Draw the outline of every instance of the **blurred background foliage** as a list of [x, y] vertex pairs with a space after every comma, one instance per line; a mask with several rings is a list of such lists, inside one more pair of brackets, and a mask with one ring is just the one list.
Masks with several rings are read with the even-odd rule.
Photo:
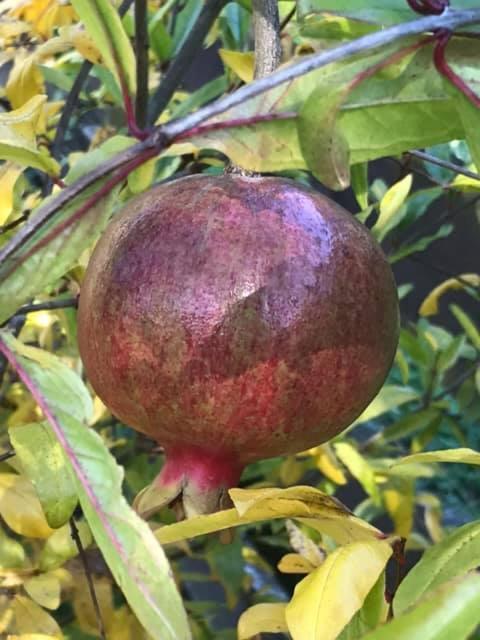
[[[431, 544], [440, 542], [454, 528], [480, 518], [480, 499], [476, 465], [416, 463], [394, 466], [395, 459], [413, 453], [460, 448], [480, 449], [479, 211], [480, 181], [406, 154], [353, 166], [351, 189], [332, 194], [307, 171], [290, 169], [277, 172], [330, 194], [366, 224], [385, 249], [397, 276], [402, 317], [400, 344], [389, 378], [379, 395], [350, 428], [333, 441], [297, 455], [254, 463], [243, 474], [241, 488], [255, 488], [311, 485], [342, 501], [354, 514], [383, 530], [405, 537], [409, 567]], [[5, 113], [22, 107], [41, 94], [49, 98], [37, 106], [35, 130], [39, 153], [49, 148], [52, 160], [76, 176], [123, 146], [121, 137], [105, 152], [104, 141], [126, 134], [122, 96], [111, 72], [103, 65], [96, 45], [81, 28], [73, 6], [57, 0], [5, 0], [0, 7], [0, 107]], [[0, 637], [31, 634], [85, 640], [99, 637], [98, 617], [91, 600], [83, 564], [68, 523], [55, 530], [48, 525], [37, 495], [10, 446], [9, 429], [43, 420], [41, 411], [14, 371], [1, 361], [0, 403]], [[273, 520], [237, 528], [232, 542], [224, 545], [216, 534], [166, 546], [196, 639], [236, 639], [239, 614], [253, 604], [287, 602], [300, 578], [321, 564], [335, 546], [330, 538], [291, 520]], [[161, 116], [162, 121], [185, 114], [252, 79], [254, 65], [250, 1], [226, 3]], [[377, 23], [308, 11], [307, 2], [296, 3], [280, 2], [284, 61], [332, 46], [377, 29]], [[125, 472], [124, 493], [129, 501], [155, 477], [163, 461], [160, 447], [118, 422], [92, 393], [94, 412], [88, 424], [100, 435]], [[198, 17], [203, 4], [194, 0], [151, 0], [148, 4], [150, 88], [154, 91]], [[73, 307], [31, 312], [21, 310], [8, 321], [8, 327], [24, 343], [54, 353], [75, 372], [82, 374], [76, 343], [76, 312]], [[148, 637], [126, 604], [93, 540], [89, 528], [78, 507], [75, 516], [108, 638], [119, 640]], [[15, 160], [0, 164], [0, 243], [6, 242], [48, 192], [52, 183], [38, 162], [26, 170]], [[195, 173], [222, 173], [228, 159], [220, 151], [192, 146], [153, 160], [132, 175], [118, 196], [124, 202], [153, 183]], [[63, 276], [35, 296], [34, 303], [77, 296], [91, 247], [80, 255]], [[431, 156], [476, 171], [465, 140], [454, 140], [424, 149]], [[58, 136], [59, 118], [86, 59], [93, 66], [78, 95], [68, 129]], [[133, 13], [127, 8], [122, 21], [128, 35], [134, 35]], [[157, 524], [173, 522], [173, 514], [166, 509], [156, 518]], [[394, 588], [395, 576], [387, 573], [387, 588]], [[384, 23], [394, 22], [396, 9], [392, 8]], [[0, 146], [8, 144], [0, 122]]]

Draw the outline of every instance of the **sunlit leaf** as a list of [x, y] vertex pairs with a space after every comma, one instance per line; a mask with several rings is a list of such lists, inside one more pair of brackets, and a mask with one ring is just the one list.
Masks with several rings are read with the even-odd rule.
[[236, 509], [230, 509], [207, 515], [196, 516], [177, 523], [161, 527], [155, 532], [158, 540], [163, 544], [170, 543], [258, 521], [279, 518], [295, 518], [317, 530], [322, 531], [336, 540], [340, 545], [357, 540], [367, 540], [383, 536], [379, 530], [354, 516], [338, 501], [312, 487], [301, 486], [284, 489], [233, 489], [229, 492]]
[[458, 463], [477, 465], [480, 465], [480, 453], [468, 448], [458, 448], [456, 449], [450, 449], [418, 453], [408, 456], [396, 460], [393, 466], [407, 465], [413, 463], [435, 463], [439, 462]]
[[372, 498], [376, 504], [380, 504], [380, 494], [376, 483], [374, 471], [370, 466], [367, 460], [350, 444], [346, 442], [339, 442], [334, 445], [336, 454], [349, 471], [355, 477], [365, 490]]
[[14, 187], [18, 177], [22, 174], [23, 170], [21, 167], [11, 162], [6, 162], [0, 166], [0, 227], [5, 223], [12, 212], [14, 204]]
[[429, 316], [437, 314], [439, 311], [439, 300], [444, 294], [451, 290], [459, 290], [464, 289], [470, 285], [473, 287], [480, 287], [480, 275], [475, 273], [465, 273], [458, 276], [458, 278], [451, 278], [445, 281], [433, 289], [424, 300], [419, 310], [419, 314], [422, 316]]
[[409, 174], [392, 186], [383, 197], [380, 202], [378, 218], [372, 230], [372, 232], [378, 241], [382, 241], [385, 237], [401, 220], [402, 216], [406, 213], [406, 209], [401, 210], [411, 190], [413, 178], [412, 174]]
[[[121, 490], [123, 473], [97, 433], [87, 428], [64, 409], [58, 398], [49, 396], [49, 386], [44, 384], [43, 369], [34, 361], [24, 357], [21, 351], [17, 351], [18, 342], [3, 333], [0, 344], [1, 350], [39, 404], [69, 459], [76, 477], [78, 494], [83, 511], [105, 560], [133, 610], [147, 630], [158, 640], [187, 640], [190, 635], [180, 596], [175, 585], [167, 559], [147, 524], [138, 517], [125, 500]], [[57, 385], [61, 382], [61, 366], [50, 371], [52, 377], [57, 377]]]
[[288, 631], [285, 616], [285, 609], [286, 605], [283, 603], [261, 603], [253, 606], [246, 610], [239, 618], [237, 630], [238, 636], [238, 640], [247, 640], [256, 636], [260, 633], [280, 633]]
[[0, 526], [0, 569], [18, 568], [23, 566], [26, 558], [25, 551], [21, 543], [8, 536]]
[[72, 0], [72, 4], [85, 26], [87, 31], [100, 51], [108, 68], [116, 77], [120, 87], [124, 87], [133, 96], [136, 92], [135, 58], [133, 50], [118, 13], [108, 0]]
[[0, 515], [7, 524], [15, 533], [34, 538], [48, 538], [53, 531], [48, 525], [36, 492], [30, 481], [23, 476], [11, 473], [1, 473], [0, 478]]
[[21, 463], [23, 470], [35, 487], [48, 523], [50, 527], [57, 528], [66, 523], [72, 515], [78, 501], [77, 493], [71, 468], [60, 444], [47, 423], [36, 423], [14, 427], [9, 433], [10, 440]]
[[347, 482], [343, 468], [337, 459], [333, 450], [330, 444], [326, 443], [311, 450], [309, 452], [313, 457], [315, 465], [320, 472], [333, 482], [340, 485], [346, 484]]
[[36, 95], [20, 107], [9, 112], [0, 113], [0, 159], [8, 160], [24, 167], [33, 167], [55, 175], [59, 173], [59, 166], [57, 162], [42, 150], [37, 149], [36, 134], [43, 107], [47, 99], [46, 95]]
[[220, 48], [218, 52], [225, 66], [232, 70], [243, 82], [248, 83], [252, 81], [254, 76], [255, 57], [253, 52], [244, 52], [232, 51]]
[[28, 579], [24, 584], [24, 589], [31, 599], [43, 607], [50, 609], [57, 609], [60, 603], [60, 599], [61, 585], [58, 577], [51, 573], [44, 573]]
[[359, 417], [354, 421], [354, 425], [372, 420], [380, 416], [385, 413], [413, 400], [418, 399], [418, 393], [412, 387], [391, 385], [385, 385], [379, 393]]
[[413, 528], [414, 510], [414, 481], [407, 478], [396, 478], [388, 483], [387, 487], [382, 490], [382, 496], [385, 507], [394, 524], [394, 533], [401, 537], [408, 538]]
[[313, 571], [317, 566], [298, 553], [290, 553], [283, 556], [277, 564], [277, 568], [281, 573], [302, 574], [307, 574]]
[[288, 628], [294, 640], [309, 640], [320, 637], [324, 640], [334, 640], [353, 616], [361, 607], [366, 597], [378, 579], [392, 553], [392, 549], [388, 543], [383, 541], [372, 541], [355, 543], [340, 548], [329, 555], [323, 564], [296, 586], [293, 597], [286, 609], [286, 617]]
[[19, 634], [38, 633], [52, 636], [55, 638], [62, 638], [64, 637], [60, 628], [54, 618], [31, 599], [21, 595], [15, 595], [12, 606], [15, 616], [16, 629]]

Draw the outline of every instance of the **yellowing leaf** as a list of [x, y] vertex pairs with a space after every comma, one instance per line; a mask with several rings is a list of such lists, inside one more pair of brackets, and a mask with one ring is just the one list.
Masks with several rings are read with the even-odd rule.
[[359, 609], [380, 575], [392, 553], [390, 545], [384, 541], [354, 542], [353, 544], [336, 549], [318, 569], [305, 578], [296, 586], [293, 597], [286, 609], [286, 618], [289, 632], [294, 640], [335, 640], [341, 631]]
[[225, 66], [232, 70], [243, 82], [248, 83], [252, 81], [254, 76], [255, 56], [253, 52], [239, 52], [220, 48], [219, 50], [219, 54]]
[[401, 458], [395, 462], [392, 466], [393, 467], [415, 463], [434, 463], [439, 462], [460, 463], [476, 465], [480, 465], [480, 453], [468, 448], [459, 448], [457, 449], [449, 449], [437, 451], [432, 451], [415, 454]]
[[11, 161], [23, 166], [29, 166], [43, 170], [53, 174], [58, 174], [60, 169], [58, 164], [54, 159], [37, 149], [36, 140], [36, 135], [44, 104], [48, 97], [44, 95], [37, 95], [21, 107], [7, 113], [0, 113], [0, 158]]
[[43, 77], [36, 63], [35, 55], [25, 55], [19, 54], [15, 59], [14, 65], [9, 75], [8, 81], [6, 85], [6, 94], [13, 108], [18, 109], [35, 97], [45, 93], [45, 89]]
[[61, 586], [58, 577], [51, 573], [45, 573], [33, 577], [26, 581], [23, 586], [26, 592], [35, 602], [43, 607], [54, 610], [57, 609], [60, 603], [60, 596]]
[[301, 555], [296, 553], [290, 553], [283, 556], [277, 565], [278, 570], [284, 573], [300, 574], [313, 572], [312, 571], [318, 566], [312, 563]]
[[34, 633], [38, 633], [52, 636], [55, 638], [64, 638], [61, 630], [54, 618], [31, 599], [20, 595], [16, 595], [13, 600], [13, 608], [17, 632], [21, 634]]
[[330, 444], [326, 443], [315, 448], [310, 451], [314, 458], [315, 465], [320, 472], [331, 481], [339, 485], [343, 485], [348, 483], [343, 470], [334, 453]]
[[42, 634], [40, 633], [26, 633], [28, 634], [16, 635], [8, 635], [6, 640], [55, 640], [58, 636]]
[[480, 275], [475, 273], [466, 273], [461, 275], [457, 278], [452, 278], [448, 279], [433, 289], [424, 300], [420, 306], [419, 313], [422, 316], [429, 316], [437, 314], [439, 310], [439, 300], [447, 291], [454, 290], [465, 289], [466, 286], [470, 285], [474, 287], [480, 287]]
[[9, 14], [20, 18], [31, 24], [34, 32], [45, 39], [50, 38], [55, 28], [72, 23], [75, 19], [75, 14], [71, 5], [65, 3], [60, 0], [26, 0], [19, 3]]
[[255, 636], [260, 633], [280, 633], [288, 631], [285, 619], [285, 611], [286, 605], [283, 603], [262, 603], [253, 606], [246, 610], [240, 617], [237, 628], [238, 640], [247, 640]]
[[394, 530], [396, 534], [402, 537], [408, 538], [411, 532], [413, 525], [414, 495], [413, 488], [414, 490], [413, 481], [407, 479], [403, 480], [398, 479], [382, 492], [384, 503], [387, 510], [394, 523]]
[[5, 473], [0, 475], [0, 514], [10, 528], [17, 533], [28, 537], [39, 538], [47, 538], [54, 532], [48, 525], [33, 485], [24, 477], [15, 474]]
[[4, 224], [12, 212], [14, 201], [14, 187], [17, 180], [23, 171], [23, 169], [15, 164], [10, 162], [6, 162], [0, 166], [0, 226]]
[[350, 472], [360, 483], [365, 490], [372, 498], [375, 504], [380, 504], [380, 496], [376, 482], [374, 472], [368, 462], [353, 446], [346, 442], [340, 442], [335, 445], [335, 450], [337, 455]]
[[384, 195], [380, 203], [379, 216], [372, 230], [377, 239], [381, 241], [395, 225], [398, 220], [397, 215], [404, 203], [411, 189], [413, 177], [411, 173], [393, 185]]
[[236, 508], [230, 509], [207, 515], [195, 516], [183, 521], [159, 528], [154, 534], [163, 545], [253, 522], [285, 517], [298, 519], [311, 527], [328, 535], [340, 544], [344, 544], [357, 540], [368, 540], [382, 535], [379, 530], [367, 523], [353, 516], [347, 508], [335, 499], [312, 487], [300, 486], [284, 489], [233, 489], [228, 492]]

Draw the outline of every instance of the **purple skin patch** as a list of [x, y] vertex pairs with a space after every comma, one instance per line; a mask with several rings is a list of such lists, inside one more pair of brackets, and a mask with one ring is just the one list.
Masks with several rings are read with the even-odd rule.
[[[391, 365], [398, 340], [398, 307], [396, 289], [391, 270], [379, 246], [353, 216], [324, 196], [286, 179], [194, 176], [156, 187], [132, 200], [108, 228], [95, 249], [81, 291], [79, 311], [79, 346], [88, 377], [97, 393], [116, 417], [158, 441], [166, 449], [169, 481], [176, 472], [195, 476], [195, 484], [235, 485], [244, 465], [254, 460], [301, 451], [324, 442], [342, 431], [360, 414], [380, 389]], [[194, 462], [203, 458], [212, 461], [207, 465]]]

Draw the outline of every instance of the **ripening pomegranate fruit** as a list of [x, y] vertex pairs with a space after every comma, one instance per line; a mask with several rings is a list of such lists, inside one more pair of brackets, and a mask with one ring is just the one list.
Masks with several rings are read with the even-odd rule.
[[384, 255], [367, 230], [346, 211], [326, 197], [287, 179], [193, 176], [158, 186], [130, 201], [106, 231], [94, 251], [81, 290], [79, 313], [79, 346], [89, 381], [113, 414], [132, 427], [158, 441], [165, 449], [166, 463], [154, 483], [136, 503], [142, 513], [176, 497], [187, 515], [221, 508], [227, 489], [237, 484], [244, 465], [256, 460], [301, 451], [330, 439], [351, 423], [379, 391], [394, 357], [398, 335], [398, 306], [393, 276]]

